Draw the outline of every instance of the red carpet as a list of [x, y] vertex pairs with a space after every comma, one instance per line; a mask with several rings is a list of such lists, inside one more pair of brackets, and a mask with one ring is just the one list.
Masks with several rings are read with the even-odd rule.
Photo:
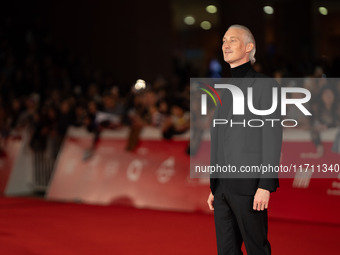
[[[23, 198], [0, 198], [0, 254], [7, 255], [78, 255], [101, 255], [108, 254], [117, 255], [138, 254], [157, 255], [189, 254], [201, 255], [216, 254], [215, 238], [213, 216], [199, 213], [186, 213], [143, 210], [120, 206], [99, 206], [63, 203], [47, 202], [43, 200]], [[289, 255], [302, 254], [317, 255], [324, 254], [331, 255], [340, 253], [338, 242], [340, 231], [340, 225], [317, 224], [298, 222], [287, 222], [270, 219], [269, 224], [269, 235], [274, 255]]]

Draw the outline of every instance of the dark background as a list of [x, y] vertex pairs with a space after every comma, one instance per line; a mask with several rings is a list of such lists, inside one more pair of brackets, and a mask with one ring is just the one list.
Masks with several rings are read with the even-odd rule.
[[[41, 51], [41, 41], [47, 42], [49, 46], [60, 59], [64, 56], [76, 58], [91, 71], [97, 70], [122, 88], [128, 87], [139, 78], [151, 81], [160, 75], [171, 82], [175, 88], [182, 85], [189, 77], [202, 77], [208, 74], [209, 61], [213, 58], [217, 58], [223, 66], [224, 75], [228, 75], [228, 65], [222, 62], [221, 39], [228, 26], [236, 23], [248, 26], [254, 34], [257, 44], [256, 56], [262, 72], [272, 75], [278, 70], [283, 70], [284, 75], [299, 77], [314, 75], [316, 66], [320, 66], [327, 76], [339, 76], [340, 36], [340, 4], [336, 1], [281, 0], [265, 1], [188, 0], [184, 1], [177, 0], [113, 1], [67, 1], [63, 0], [53, 1], [3, 1], [0, 6], [1, 36], [8, 38], [7, 47], [2, 43], [1, 51], [10, 49], [19, 63], [33, 46], [36, 51]], [[184, 24], [183, 20], [186, 15], [193, 15], [196, 19], [196, 24], [189, 26]], [[212, 28], [207, 31], [200, 28], [199, 23], [204, 19], [212, 22]], [[209, 4], [215, 4], [219, 11], [215, 14], [208, 14], [204, 8]], [[264, 14], [263, 7], [269, 4], [274, 8], [274, 15]], [[324, 5], [328, 10], [328, 16], [321, 15], [317, 9]], [[28, 43], [28, 32], [34, 35], [34, 43]]]

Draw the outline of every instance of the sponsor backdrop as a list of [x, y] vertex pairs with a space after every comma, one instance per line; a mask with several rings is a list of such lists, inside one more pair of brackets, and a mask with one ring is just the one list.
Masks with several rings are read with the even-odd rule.
[[[141, 208], [149, 208], [167, 210], [194, 211], [198, 210], [208, 212], [206, 201], [209, 191], [209, 178], [191, 179], [189, 170], [190, 158], [187, 152], [188, 141], [186, 137], [180, 137], [172, 141], [162, 140], [157, 130], [150, 129], [144, 130], [138, 149], [133, 152], [125, 151], [126, 142], [125, 137], [127, 130], [116, 132], [109, 132], [103, 135], [92, 157], [86, 160], [83, 159], [83, 155], [91, 143], [91, 136], [85, 132], [73, 129], [69, 132], [59, 157], [47, 196], [51, 200], [74, 201], [106, 205], [114, 203], [127, 204]], [[291, 219], [335, 223], [340, 223], [340, 187], [339, 174], [333, 173], [332, 178], [314, 178], [316, 174], [309, 171], [300, 174], [294, 174], [292, 178], [280, 179], [280, 187], [277, 192], [272, 194], [269, 213], [271, 217]], [[297, 130], [285, 130], [282, 154], [282, 164], [334, 164], [339, 163], [339, 155], [331, 151], [332, 144], [331, 139], [336, 135], [336, 130], [327, 131], [322, 136], [325, 147], [325, 153], [323, 157], [316, 159], [304, 158], [304, 154], [316, 151], [313, 143], [309, 141], [310, 137], [309, 132]], [[209, 145], [207, 141], [203, 141], [196, 155], [209, 159]]]

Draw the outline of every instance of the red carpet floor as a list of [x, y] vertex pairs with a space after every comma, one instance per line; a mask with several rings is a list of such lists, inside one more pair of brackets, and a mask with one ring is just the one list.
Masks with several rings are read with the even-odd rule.
[[[199, 213], [185, 213], [135, 209], [121, 206], [98, 206], [77, 204], [49, 202], [37, 199], [21, 198], [0, 198], [0, 255], [7, 255], [102, 255], [106, 254], [119, 255], [137, 254], [142, 255], [163, 255], [186, 254], [205, 255], [216, 254], [215, 239], [213, 216]], [[340, 225], [332, 225], [282, 221], [269, 219], [269, 237], [272, 245], [273, 255], [293, 255], [297, 254], [320, 255], [324, 254], [331, 255], [340, 254], [339, 240], [340, 232]]]

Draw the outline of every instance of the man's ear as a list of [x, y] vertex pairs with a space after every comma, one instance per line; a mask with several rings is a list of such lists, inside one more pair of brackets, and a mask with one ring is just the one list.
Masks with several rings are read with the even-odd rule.
[[254, 44], [252, 43], [248, 43], [246, 47], [246, 52], [248, 53], [254, 48]]

